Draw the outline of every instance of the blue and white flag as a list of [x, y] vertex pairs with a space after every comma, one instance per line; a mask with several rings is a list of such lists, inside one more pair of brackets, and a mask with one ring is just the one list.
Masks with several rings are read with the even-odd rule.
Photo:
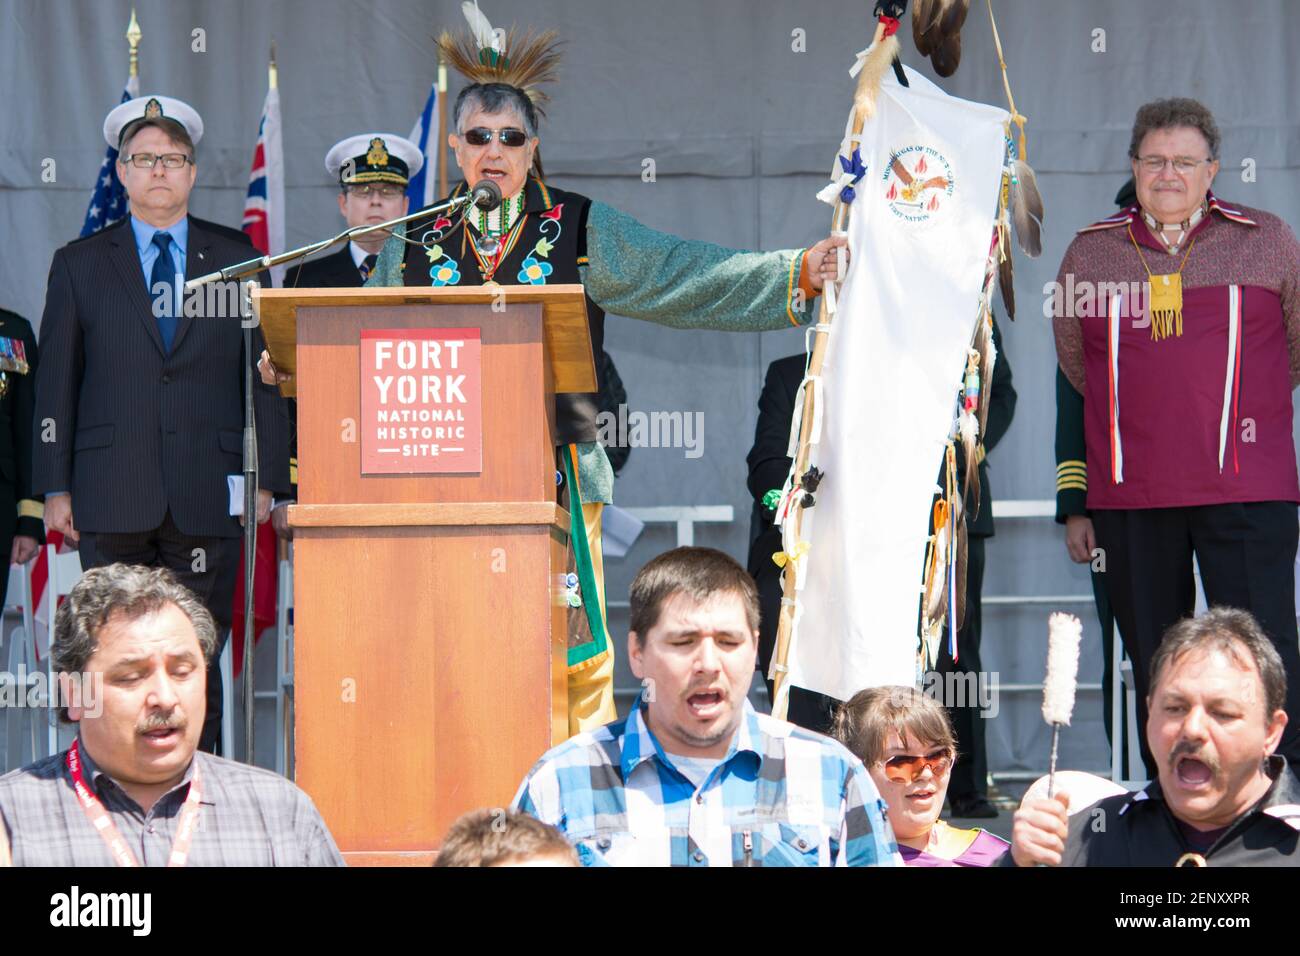
[[[86, 214], [80, 236], [85, 237], [119, 221], [127, 215], [127, 194], [116, 173], [117, 149], [109, 146], [99, 172]], [[139, 76], [130, 76], [126, 83], [119, 103], [123, 103], [139, 95]]]
[[436, 194], [438, 178], [438, 161], [441, 145], [435, 141], [437, 136], [437, 105], [438, 85], [436, 80], [432, 85], [426, 102], [409, 138], [418, 147], [424, 158], [424, 163], [420, 170], [409, 182], [407, 193], [412, 211], [428, 206], [439, 198]]

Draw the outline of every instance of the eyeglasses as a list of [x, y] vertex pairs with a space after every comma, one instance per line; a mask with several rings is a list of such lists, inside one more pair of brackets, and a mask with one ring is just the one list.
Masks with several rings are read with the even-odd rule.
[[1187, 157], [1168, 158], [1156, 156], [1147, 156], [1145, 157], [1137, 157], [1137, 162], [1144, 171], [1149, 174], [1159, 174], [1167, 164], [1171, 164], [1174, 170], [1181, 175], [1188, 175], [1203, 163], [1213, 162], [1208, 159], [1194, 159]]
[[528, 139], [527, 132], [516, 128], [506, 128], [499, 130], [494, 130], [482, 127], [477, 127], [465, 131], [464, 138], [467, 143], [473, 146], [485, 146], [492, 142], [494, 133], [504, 147], [516, 148], [524, 146]]
[[919, 778], [924, 768], [928, 766], [935, 777], [940, 777], [947, 773], [953, 763], [953, 755], [947, 748], [937, 750], [925, 755], [916, 755], [902, 754], [891, 757], [884, 761], [884, 771], [886, 778], [892, 782], [909, 784]]
[[367, 184], [365, 185], [354, 185], [346, 187], [346, 191], [351, 195], [367, 200], [376, 195], [384, 199], [396, 199], [405, 194], [403, 187], [393, 184]]
[[124, 164], [130, 164], [142, 169], [152, 169], [159, 161], [167, 169], [178, 169], [193, 163], [193, 159], [187, 155], [182, 153], [155, 154], [151, 153], [137, 153], [119, 159]]

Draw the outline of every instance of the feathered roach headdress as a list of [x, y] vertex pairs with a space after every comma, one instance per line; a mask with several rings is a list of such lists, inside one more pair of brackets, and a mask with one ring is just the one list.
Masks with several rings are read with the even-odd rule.
[[[529, 30], [522, 34], [513, 26], [509, 32], [494, 29], [474, 1], [466, 0], [461, 5], [470, 29], [456, 34], [444, 30], [437, 43], [443, 57], [474, 86], [497, 83], [515, 87], [525, 96], [540, 116], [545, 116], [544, 105], [550, 98], [542, 85], [555, 81], [560, 58], [558, 34], [554, 31]], [[534, 153], [534, 168], [537, 176], [543, 175], [539, 150]]]

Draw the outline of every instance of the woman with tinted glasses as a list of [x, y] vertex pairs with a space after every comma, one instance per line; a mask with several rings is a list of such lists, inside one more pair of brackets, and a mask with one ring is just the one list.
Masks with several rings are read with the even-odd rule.
[[888, 818], [906, 866], [991, 866], [1008, 850], [1008, 842], [982, 829], [956, 829], [939, 819], [949, 782], [949, 775], [956, 752], [956, 742], [948, 716], [940, 704], [911, 687], [887, 686], [862, 690], [838, 709], [832, 735], [863, 761], [888, 808]]

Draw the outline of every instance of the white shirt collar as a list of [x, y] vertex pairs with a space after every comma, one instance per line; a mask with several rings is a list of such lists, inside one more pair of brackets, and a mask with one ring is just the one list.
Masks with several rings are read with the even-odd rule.
[[366, 258], [371, 253], [368, 253], [354, 241], [350, 240], [348, 245], [350, 253], [356, 267], [359, 269]]

